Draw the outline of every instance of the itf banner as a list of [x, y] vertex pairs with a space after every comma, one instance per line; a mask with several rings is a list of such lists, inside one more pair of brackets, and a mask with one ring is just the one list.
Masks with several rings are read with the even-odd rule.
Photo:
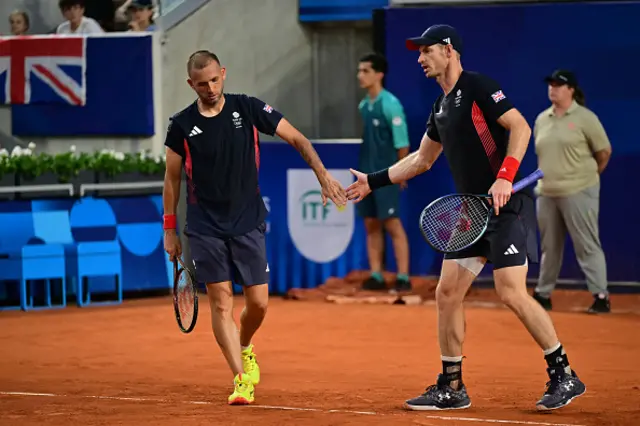
[[[333, 261], [342, 255], [350, 244], [354, 231], [355, 223], [353, 203], [348, 203], [344, 209], [340, 210], [329, 200], [323, 206], [320, 187], [315, 173], [309, 169], [288, 169], [287, 174], [287, 207], [288, 229], [292, 240], [295, 246], [304, 257], [314, 262], [323, 263]], [[345, 188], [353, 182], [353, 176], [349, 170], [329, 170], [333, 177], [337, 179]]]
[[[61, 136], [152, 136], [154, 132], [153, 55], [152, 34], [111, 36], [89, 36], [81, 38], [70, 37], [45, 36], [29, 39], [11, 39], [11, 77], [7, 81], [6, 72], [0, 75], [0, 87], [7, 87], [8, 81], [12, 82], [10, 86], [12, 103], [25, 103], [12, 106], [12, 130], [14, 135], [50, 137]], [[0, 46], [0, 72], [7, 66]], [[29, 102], [13, 102], [21, 99], [15, 96], [21, 96]], [[17, 81], [20, 77], [24, 83], [20, 86]], [[28, 81], [24, 82], [25, 75], [29, 76]], [[21, 87], [24, 94], [17, 92]]]

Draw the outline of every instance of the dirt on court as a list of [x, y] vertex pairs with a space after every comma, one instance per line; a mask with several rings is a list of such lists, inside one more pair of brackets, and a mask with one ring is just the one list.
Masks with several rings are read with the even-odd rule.
[[[342, 278], [331, 277], [326, 282], [315, 288], [309, 289], [298, 288], [289, 290], [286, 295], [287, 300], [308, 301], [323, 301], [340, 304], [392, 304], [401, 301], [409, 305], [424, 304], [432, 304], [435, 300], [435, 293], [438, 277], [411, 276], [412, 291], [397, 295], [386, 292], [361, 290], [365, 280], [370, 277], [370, 271], [353, 271]], [[556, 289], [553, 294], [553, 309], [557, 312], [584, 312], [593, 302], [592, 296], [587, 290], [576, 290]], [[465, 299], [470, 305], [490, 307], [501, 307], [502, 304], [489, 282], [482, 286], [475, 284], [469, 289]], [[615, 295], [613, 309], [615, 313], [633, 313], [640, 314], [640, 293]], [[396, 279], [396, 274], [384, 272], [383, 276], [386, 286], [390, 291], [393, 287]]]
[[169, 298], [129, 301], [120, 306], [33, 312], [0, 312], [0, 425], [311, 425], [420, 425], [453, 426], [504, 424], [539, 425], [640, 425], [640, 369], [636, 366], [640, 351], [640, 314], [617, 314], [594, 316], [579, 313], [557, 312], [551, 313], [571, 362], [587, 385], [587, 393], [565, 408], [547, 415], [535, 412], [535, 403], [542, 393], [546, 379], [543, 355], [514, 316], [508, 310], [476, 306], [467, 307], [467, 340], [465, 347], [464, 376], [474, 407], [458, 412], [408, 412], [401, 409], [403, 400], [416, 395], [433, 382], [440, 367], [435, 310], [431, 305], [338, 304], [273, 299], [263, 328], [254, 341], [263, 379], [256, 391], [256, 406], [228, 407], [225, 401], [232, 388], [232, 378], [212, 336], [206, 300], [203, 296], [198, 324], [190, 336], [178, 332]]

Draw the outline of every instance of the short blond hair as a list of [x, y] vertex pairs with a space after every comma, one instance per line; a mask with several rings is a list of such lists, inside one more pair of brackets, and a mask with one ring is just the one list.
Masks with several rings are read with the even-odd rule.
[[28, 31], [30, 27], [30, 19], [28, 13], [25, 11], [16, 9], [9, 14], [9, 21], [10, 21], [12, 17], [18, 16], [22, 17], [25, 23], [26, 28], [25, 31]]

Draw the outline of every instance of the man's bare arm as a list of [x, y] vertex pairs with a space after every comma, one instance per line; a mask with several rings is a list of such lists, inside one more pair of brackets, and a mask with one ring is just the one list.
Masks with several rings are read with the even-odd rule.
[[285, 119], [283, 117], [279, 123], [276, 130], [276, 134], [281, 138], [287, 142], [297, 150], [305, 161], [313, 170], [319, 179], [325, 177], [327, 173], [326, 169], [316, 151], [310, 141], [299, 131]]
[[180, 193], [182, 166], [182, 157], [170, 148], [166, 147], [166, 167], [163, 191], [163, 202], [164, 214], [170, 215], [174, 215], [176, 214]]
[[507, 155], [516, 159], [521, 162], [527, 150], [527, 149], [531, 135], [531, 129], [526, 120], [517, 109], [513, 108], [501, 115], [498, 121], [499, 124], [510, 132], [507, 150]]
[[389, 178], [394, 184], [406, 181], [430, 169], [441, 153], [442, 151], [442, 144], [431, 140], [425, 132], [418, 150], [408, 155], [392, 166], [389, 170]]

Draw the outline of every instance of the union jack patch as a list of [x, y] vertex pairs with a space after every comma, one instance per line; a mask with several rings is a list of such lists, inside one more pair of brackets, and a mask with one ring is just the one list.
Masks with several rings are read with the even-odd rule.
[[502, 90], [499, 90], [491, 95], [491, 96], [495, 103], [497, 103], [501, 101], [502, 100], [506, 99], [506, 97], [503, 93]]
[[273, 107], [269, 106], [271, 105], [265, 104], [264, 108], [262, 109], [268, 113], [271, 113], [273, 111]]

